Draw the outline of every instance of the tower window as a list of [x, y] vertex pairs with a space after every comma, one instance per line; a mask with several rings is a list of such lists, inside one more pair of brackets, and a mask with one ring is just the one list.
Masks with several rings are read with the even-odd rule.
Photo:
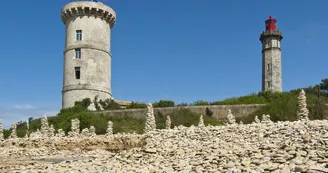
[[77, 41], [82, 40], [82, 30], [76, 30], [76, 40], [79, 40]]
[[267, 71], [270, 71], [272, 68], [272, 64], [267, 64]]
[[271, 86], [271, 81], [267, 81], [267, 87], [270, 88]]
[[80, 79], [81, 72], [80, 71], [80, 67], [75, 67], [75, 79]]
[[77, 59], [81, 59], [81, 49], [80, 48], [76, 48], [75, 51], [75, 58]]

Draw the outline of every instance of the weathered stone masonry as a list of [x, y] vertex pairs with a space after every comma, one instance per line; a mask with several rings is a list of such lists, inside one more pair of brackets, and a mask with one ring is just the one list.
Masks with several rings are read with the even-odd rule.
[[103, 100], [112, 98], [111, 91], [111, 64], [110, 41], [110, 36], [111, 28], [115, 25], [116, 19], [116, 14], [113, 9], [99, 2], [81, 1], [76, 2], [72, 2], [64, 6], [62, 10], [61, 17], [63, 22], [66, 26], [66, 41], [64, 53], [64, 76], [62, 94], [62, 107], [66, 108], [74, 106], [74, 102], [89, 98], [93, 100], [97, 95], [99, 99]]
[[260, 40], [262, 44], [262, 91], [276, 91], [281, 92], [282, 90], [282, 78], [281, 55], [281, 41], [283, 37], [282, 33], [277, 29], [276, 28], [276, 19], [275, 19], [270, 16], [270, 17], [266, 22], [267, 27], [265, 31], [261, 34], [260, 39]]
[[[262, 104], [248, 104], [246, 105], [222, 105], [200, 106], [193, 106], [177, 107], [155, 108], [153, 108], [155, 114], [159, 113], [159, 112], [163, 114], [169, 114], [173, 112], [182, 108], [190, 109], [191, 111], [199, 114], [206, 115], [206, 109], [211, 112], [213, 117], [221, 120], [225, 120], [226, 119], [228, 110], [230, 109], [234, 116], [237, 117], [242, 117], [248, 115], [266, 105]], [[114, 110], [105, 111], [97, 112], [93, 112], [96, 113], [103, 113], [108, 116], [122, 116], [127, 115], [136, 117], [141, 118], [145, 118], [147, 112], [147, 108], [143, 109], [136, 109]]]

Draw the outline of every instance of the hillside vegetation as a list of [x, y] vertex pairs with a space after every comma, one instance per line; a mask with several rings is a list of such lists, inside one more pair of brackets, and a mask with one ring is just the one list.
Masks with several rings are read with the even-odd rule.
[[[242, 121], [245, 123], [251, 123], [257, 115], [260, 119], [263, 114], [270, 114], [272, 121], [293, 121], [297, 119], [298, 103], [298, 97], [301, 89], [304, 89], [307, 99], [307, 103], [309, 111], [309, 119], [324, 119], [328, 118], [328, 113], [326, 104], [328, 103], [328, 79], [323, 79], [321, 83], [312, 87], [302, 88], [280, 93], [266, 92], [262, 92], [251, 94], [246, 96], [230, 98], [220, 101], [209, 102], [201, 100], [190, 104], [185, 103], [175, 104], [174, 101], [167, 100], [163, 100], [153, 103], [153, 107], [167, 107], [178, 106], [182, 108], [170, 114], [172, 123], [172, 127], [180, 125], [189, 126], [198, 124], [200, 115], [192, 112], [188, 109], [183, 106], [218, 105], [249, 104], [266, 104], [266, 105], [253, 113], [245, 117], [237, 118], [237, 122]], [[91, 103], [91, 99], [85, 99], [80, 102], [76, 102], [74, 107], [66, 109], [62, 109], [57, 116], [48, 118], [50, 124], [53, 124], [56, 130], [63, 129], [66, 133], [69, 131], [71, 119], [78, 118], [80, 121], [80, 129], [87, 128], [91, 126], [95, 126], [97, 134], [105, 134], [107, 127], [107, 123], [110, 119], [114, 124], [114, 133], [120, 133], [124, 132], [129, 133], [142, 133], [145, 123], [145, 119], [128, 116], [105, 116], [101, 113], [97, 114], [92, 113], [86, 109]], [[122, 109], [119, 105], [112, 100], [98, 101], [96, 97], [92, 102], [94, 102], [97, 109], [101, 109], [99, 105], [107, 110], [111, 110]], [[157, 128], [161, 129], [165, 127], [166, 116], [160, 112], [155, 114]], [[205, 124], [218, 125], [223, 124], [222, 122], [210, 116], [204, 116]], [[30, 122], [30, 131], [35, 131], [41, 128], [40, 119], [37, 119]], [[148, 106], [144, 103], [134, 102], [125, 109], [145, 108]], [[19, 137], [25, 136], [26, 132], [26, 124], [22, 124], [18, 126], [17, 131]], [[9, 136], [10, 132], [6, 130], [4, 131], [5, 137]]]

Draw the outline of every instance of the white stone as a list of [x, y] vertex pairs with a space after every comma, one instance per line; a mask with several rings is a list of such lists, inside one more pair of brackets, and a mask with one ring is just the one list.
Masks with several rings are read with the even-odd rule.
[[106, 135], [108, 136], [113, 135], [113, 122], [112, 121], [108, 121], [108, 126], [106, 131]]
[[0, 118], [0, 141], [4, 139], [4, 136], [3, 131], [4, 133], [3, 128], [2, 121]]
[[200, 115], [198, 126], [201, 127], [205, 127], [203, 116], [204, 115]]
[[302, 89], [299, 95], [298, 99], [298, 103], [299, 111], [297, 112], [298, 120], [304, 120], [306, 121], [310, 119], [308, 117], [309, 111], [307, 108], [306, 98], [304, 90]]
[[147, 107], [146, 122], [144, 130], [144, 133], [146, 133], [156, 130], [156, 123], [154, 113], [153, 107], [151, 103], [149, 103], [148, 102]]
[[228, 121], [228, 124], [236, 124], [236, 120], [234, 116], [232, 114], [230, 109], [229, 108], [227, 117]]

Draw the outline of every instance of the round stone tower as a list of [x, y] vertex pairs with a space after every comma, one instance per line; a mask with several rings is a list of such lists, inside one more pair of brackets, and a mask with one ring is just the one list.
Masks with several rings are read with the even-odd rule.
[[277, 29], [276, 24], [277, 20], [273, 18], [271, 16], [265, 21], [266, 29], [260, 36], [260, 40], [262, 44], [262, 91], [269, 91], [282, 92], [282, 77], [281, 56], [281, 44], [280, 44], [283, 37], [282, 33]]
[[62, 22], [66, 25], [66, 40], [64, 54], [64, 69], [63, 78], [62, 101], [62, 107], [65, 108], [72, 107], [76, 101], [80, 101], [87, 97], [93, 100], [95, 96], [103, 100], [112, 98], [111, 91], [111, 65], [110, 38], [111, 28], [115, 25], [116, 19], [116, 15], [113, 9], [99, 2], [87, 1], [75, 1], [64, 6], [61, 13]]

